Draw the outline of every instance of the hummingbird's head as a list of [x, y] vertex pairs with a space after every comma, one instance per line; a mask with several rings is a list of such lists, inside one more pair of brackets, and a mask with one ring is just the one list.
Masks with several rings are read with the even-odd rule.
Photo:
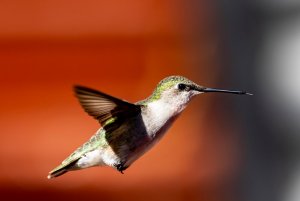
[[158, 101], [158, 100], [168, 104], [180, 108], [184, 108], [192, 98], [193, 97], [197, 95], [202, 93], [213, 92], [232, 93], [235, 94], [242, 94], [253, 95], [246, 92], [240, 91], [235, 91], [219, 89], [209, 88], [201, 86], [186, 78], [181, 76], [170, 76], [160, 81], [153, 93], [149, 98], [148, 101], [151, 102]]
[[204, 88], [184, 77], [180, 76], [169, 76], [159, 82], [151, 97], [150, 96], [151, 101], [154, 101], [159, 100], [169, 104], [171, 104], [175, 106], [183, 106], [187, 104], [191, 99], [193, 97], [203, 92], [198, 89]]

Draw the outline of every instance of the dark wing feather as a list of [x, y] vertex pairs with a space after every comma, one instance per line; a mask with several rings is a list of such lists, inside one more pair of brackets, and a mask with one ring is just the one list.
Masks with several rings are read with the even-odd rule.
[[96, 90], [81, 86], [75, 86], [74, 89], [76, 97], [78, 98], [81, 105], [88, 114], [92, 116], [100, 122], [102, 126], [104, 125], [107, 120], [113, 117], [117, 117], [118, 121], [122, 119], [130, 117], [136, 115], [140, 112], [140, 106], [124, 101], [106, 94]]

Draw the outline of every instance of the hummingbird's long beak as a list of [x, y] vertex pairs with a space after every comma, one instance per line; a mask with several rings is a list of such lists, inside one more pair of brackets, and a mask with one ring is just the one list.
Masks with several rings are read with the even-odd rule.
[[220, 89], [212, 88], [200, 87], [196, 87], [195, 90], [202, 92], [209, 93], [207, 92], [212, 92], [227, 93], [242, 95], [254, 95], [252, 94], [244, 91], [228, 90]]

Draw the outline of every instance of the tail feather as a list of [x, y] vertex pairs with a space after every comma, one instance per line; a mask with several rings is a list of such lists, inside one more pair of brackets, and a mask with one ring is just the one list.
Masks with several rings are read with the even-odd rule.
[[47, 177], [49, 179], [51, 179], [62, 175], [66, 173], [71, 170], [74, 170], [74, 166], [79, 159], [76, 160], [68, 164], [62, 164], [50, 172], [49, 173]]
[[60, 169], [53, 172], [50, 172], [48, 176], [46, 177], [49, 179], [51, 179], [62, 175], [68, 172], [68, 170], [66, 169]]

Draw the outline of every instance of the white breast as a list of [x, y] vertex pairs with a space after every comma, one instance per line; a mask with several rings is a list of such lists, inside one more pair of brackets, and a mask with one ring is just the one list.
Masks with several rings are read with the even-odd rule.
[[165, 131], [167, 130], [163, 127], [168, 128], [172, 122], [173, 117], [177, 116], [178, 112], [178, 108], [174, 107], [173, 107], [169, 104], [161, 100], [160, 100], [147, 104], [147, 111], [142, 114], [143, 121], [145, 125], [148, 135], [153, 138], [157, 135], [159, 131]]

